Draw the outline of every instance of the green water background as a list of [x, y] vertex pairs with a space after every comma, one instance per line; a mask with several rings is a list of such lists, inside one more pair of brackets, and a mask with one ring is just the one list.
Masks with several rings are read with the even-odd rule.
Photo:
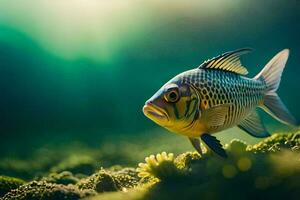
[[[221, 53], [243, 47], [252, 47], [256, 51], [243, 57], [242, 61], [249, 71], [249, 77], [254, 76], [279, 51], [288, 47], [291, 51], [290, 57], [283, 75], [279, 93], [285, 103], [296, 117], [300, 120], [300, 108], [299, 104], [300, 92], [299, 76], [300, 34], [300, 0], [280, 0], [234, 0], [224, 1], [220, 0], [204, 1], [152, 1], [144, 2], [132, 0], [124, 1], [92, 1], [84, 2], [79, 0], [61, 1], [45, 1], [29, 0], [25, 1], [1, 0], [0, 6], [0, 156], [27, 155], [44, 145], [68, 145], [78, 142], [91, 147], [100, 147], [104, 142], [115, 144], [121, 140], [128, 143], [155, 148], [155, 144], [144, 144], [151, 140], [140, 142], [140, 138], [152, 138], [161, 135], [165, 138], [164, 146], [182, 146], [190, 147], [187, 141], [179, 139], [170, 140], [174, 135], [168, 134], [144, 116], [141, 111], [145, 101], [164, 83], [178, 73], [196, 67], [205, 60]], [[265, 115], [266, 126], [273, 132], [286, 128]], [[226, 139], [247, 135], [241, 132], [231, 135], [238, 129], [232, 129], [223, 135]]]

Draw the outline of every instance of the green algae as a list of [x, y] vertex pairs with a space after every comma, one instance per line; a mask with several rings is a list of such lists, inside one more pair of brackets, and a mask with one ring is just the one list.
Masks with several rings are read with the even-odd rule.
[[58, 172], [69, 171], [75, 174], [81, 173], [82, 174], [92, 174], [95, 170], [97, 168], [97, 164], [96, 160], [92, 156], [82, 155], [72, 155], [74, 156], [70, 156], [60, 162], [55, 166], [50, 169], [50, 171], [54, 172]]
[[264, 153], [265, 152], [277, 152], [286, 149], [294, 151], [300, 151], [299, 146], [300, 148], [300, 134], [279, 134], [277, 133], [254, 145], [249, 145], [247, 148], [248, 151], [255, 152], [255, 153], [260, 152]]
[[137, 175], [136, 169], [132, 168], [124, 168], [124, 169], [116, 171], [117, 170], [105, 170], [103, 169], [86, 178], [82, 179], [77, 185], [80, 189], [92, 189], [100, 193], [104, 192], [113, 191], [120, 191], [137, 186], [140, 179]]
[[7, 193], [13, 189], [15, 189], [24, 184], [25, 184], [25, 181], [22, 180], [17, 178], [10, 177], [4, 176], [0, 176], [0, 197], [4, 196]]
[[[254, 145], [248, 145], [244, 142], [239, 140], [234, 140], [226, 145], [226, 150], [229, 156], [228, 159], [221, 158], [209, 152], [202, 156], [194, 152], [188, 152], [178, 155], [171, 163], [169, 162], [170, 169], [166, 171], [163, 161], [150, 176], [155, 179], [160, 181], [154, 181], [150, 177], [148, 183], [143, 182], [138, 186], [144, 188], [144, 190], [132, 190], [128, 192], [133, 194], [125, 194], [121, 195], [116, 193], [115, 196], [111, 194], [94, 196], [92, 199], [156, 199], [194, 199], [198, 197], [202, 199], [276, 199], [284, 198], [293, 199], [298, 199], [300, 192], [300, 156], [296, 149], [299, 147], [299, 134], [290, 134], [288, 135], [276, 134]], [[277, 148], [273, 151], [274, 143]]]
[[47, 176], [41, 178], [41, 180], [50, 183], [54, 183], [66, 185], [71, 184], [76, 184], [79, 180], [79, 178], [73, 175], [73, 173], [68, 171], [64, 171], [60, 173], [51, 173]]
[[66, 186], [61, 184], [48, 183], [44, 181], [33, 181], [23, 185], [16, 189], [11, 191], [4, 196], [2, 200], [42, 200], [40, 199], [47, 200], [54, 200], [65, 199], [76, 200], [84, 198], [94, 194], [94, 191], [90, 190], [83, 190], [85, 191], [80, 190], [76, 187], [74, 185], [70, 185]]
[[[4, 158], [0, 160], [0, 174], [3, 174], [14, 177], [19, 177], [26, 180], [31, 180], [38, 176], [43, 176], [51, 172], [59, 173], [65, 171], [70, 171], [73, 173], [82, 173], [89, 174], [93, 173], [97, 166], [97, 163], [99, 163], [99, 151], [91, 151], [85, 147], [77, 144], [73, 144], [73, 146], [63, 146], [59, 147], [43, 148], [39, 149], [26, 159], [18, 157], [10, 157]], [[80, 152], [77, 150], [80, 149]]]
[[31, 199], [80, 199], [84, 198], [93, 199], [146, 199], [195, 199], [195, 197], [206, 199], [277, 199], [281, 198], [296, 199], [300, 196], [300, 157], [299, 153], [300, 141], [300, 133], [292, 134], [275, 134], [254, 145], [248, 145], [243, 141], [235, 139], [225, 146], [228, 155], [227, 159], [221, 158], [209, 151], [201, 156], [196, 152], [187, 152], [176, 155], [163, 153], [146, 157], [145, 162], [138, 165], [137, 169], [116, 165], [111, 167], [98, 170], [94, 167], [86, 170], [85, 165], [95, 166], [95, 158], [86, 159], [82, 156], [75, 158], [76, 162], [72, 159], [67, 159], [63, 162], [57, 162], [49, 168], [49, 172], [28, 183], [15, 186], [3, 192], [3, 200], [18, 199], [24, 200]]

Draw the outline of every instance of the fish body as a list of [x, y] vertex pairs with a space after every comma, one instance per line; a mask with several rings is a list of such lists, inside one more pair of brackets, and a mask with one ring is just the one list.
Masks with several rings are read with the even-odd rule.
[[[191, 107], [190, 101], [185, 101], [185, 108], [193, 112], [191, 109], [207, 110], [208, 109], [220, 105], [228, 105], [228, 111], [224, 114], [225, 119], [222, 124], [209, 126], [200, 115], [195, 120], [191, 128], [187, 128], [181, 131], [179, 130], [175, 132], [185, 135], [189, 137], [198, 137], [205, 132], [214, 133], [230, 128], [238, 124], [242, 120], [255, 108], [262, 103], [266, 88], [266, 83], [262, 80], [257, 80], [248, 78], [234, 73], [218, 70], [197, 68], [192, 70], [187, 71], [181, 74], [170, 81], [180, 85], [186, 84], [194, 89], [198, 100], [198, 106]], [[174, 105], [174, 110], [176, 110], [177, 104]]]
[[289, 50], [286, 49], [280, 52], [272, 59], [268, 63], [258, 75], [253, 78], [248, 78], [245, 76], [248, 72], [246, 68], [240, 63], [240, 56], [249, 52], [251, 49], [239, 49], [239, 50], [228, 52], [206, 61], [196, 68], [182, 73], [174, 77], [160, 88], [145, 104], [143, 111], [145, 115], [156, 123], [173, 132], [187, 136], [198, 152], [201, 153], [199, 137], [209, 147], [218, 154], [225, 157], [226, 153], [217, 139], [212, 134], [232, 127], [237, 126], [251, 135], [255, 137], [267, 137], [269, 134], [262, 123], [256, 110], [258, 107], [263, 109], [276, 119], [283, 123], [293, 125], [297, 125], [296, 121], [282, 102], [276, 92], [279, 86], [281, 75], [289, 55]]

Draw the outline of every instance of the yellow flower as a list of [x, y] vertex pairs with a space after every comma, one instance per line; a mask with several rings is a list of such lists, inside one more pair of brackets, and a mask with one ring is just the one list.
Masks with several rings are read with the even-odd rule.
[[174, 166], [176, 169], [176, 167], [173, 161], [174, 161], [174, 154], [172, 153], [167, 154], [166, 152], [163, 152], [160, 154], [155, 155], [157, 156], [151, 155], [150, 156], [145, 158], [145, 163], [139, 163], [138, 166], [137, 171], [139, 172], [138, 175], [139, 177], [144, 178], [151, 177], [155, 177], [160, 179], [160, 177], [163, 173], [163, 175], [169, 174], [169, 172], [173, 172]]

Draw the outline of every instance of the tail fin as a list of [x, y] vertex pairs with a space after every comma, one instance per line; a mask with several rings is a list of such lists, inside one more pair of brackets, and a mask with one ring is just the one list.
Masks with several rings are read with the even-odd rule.
[[281, 78], [282, 73], [286, 63], [289, 55], [289, 49], [284, 49], [272, 58], [258, 75], [253, 78], [259, 80], [263, 80], [266, 82], [267, 88], [266, 94], [264, 100], [262, 108], [273, 117], [279, 121], [285, 124], [297, 126], [298, 124], [296, 120], [289, 111], [280, 99], [276, 92], [279, 86]]

